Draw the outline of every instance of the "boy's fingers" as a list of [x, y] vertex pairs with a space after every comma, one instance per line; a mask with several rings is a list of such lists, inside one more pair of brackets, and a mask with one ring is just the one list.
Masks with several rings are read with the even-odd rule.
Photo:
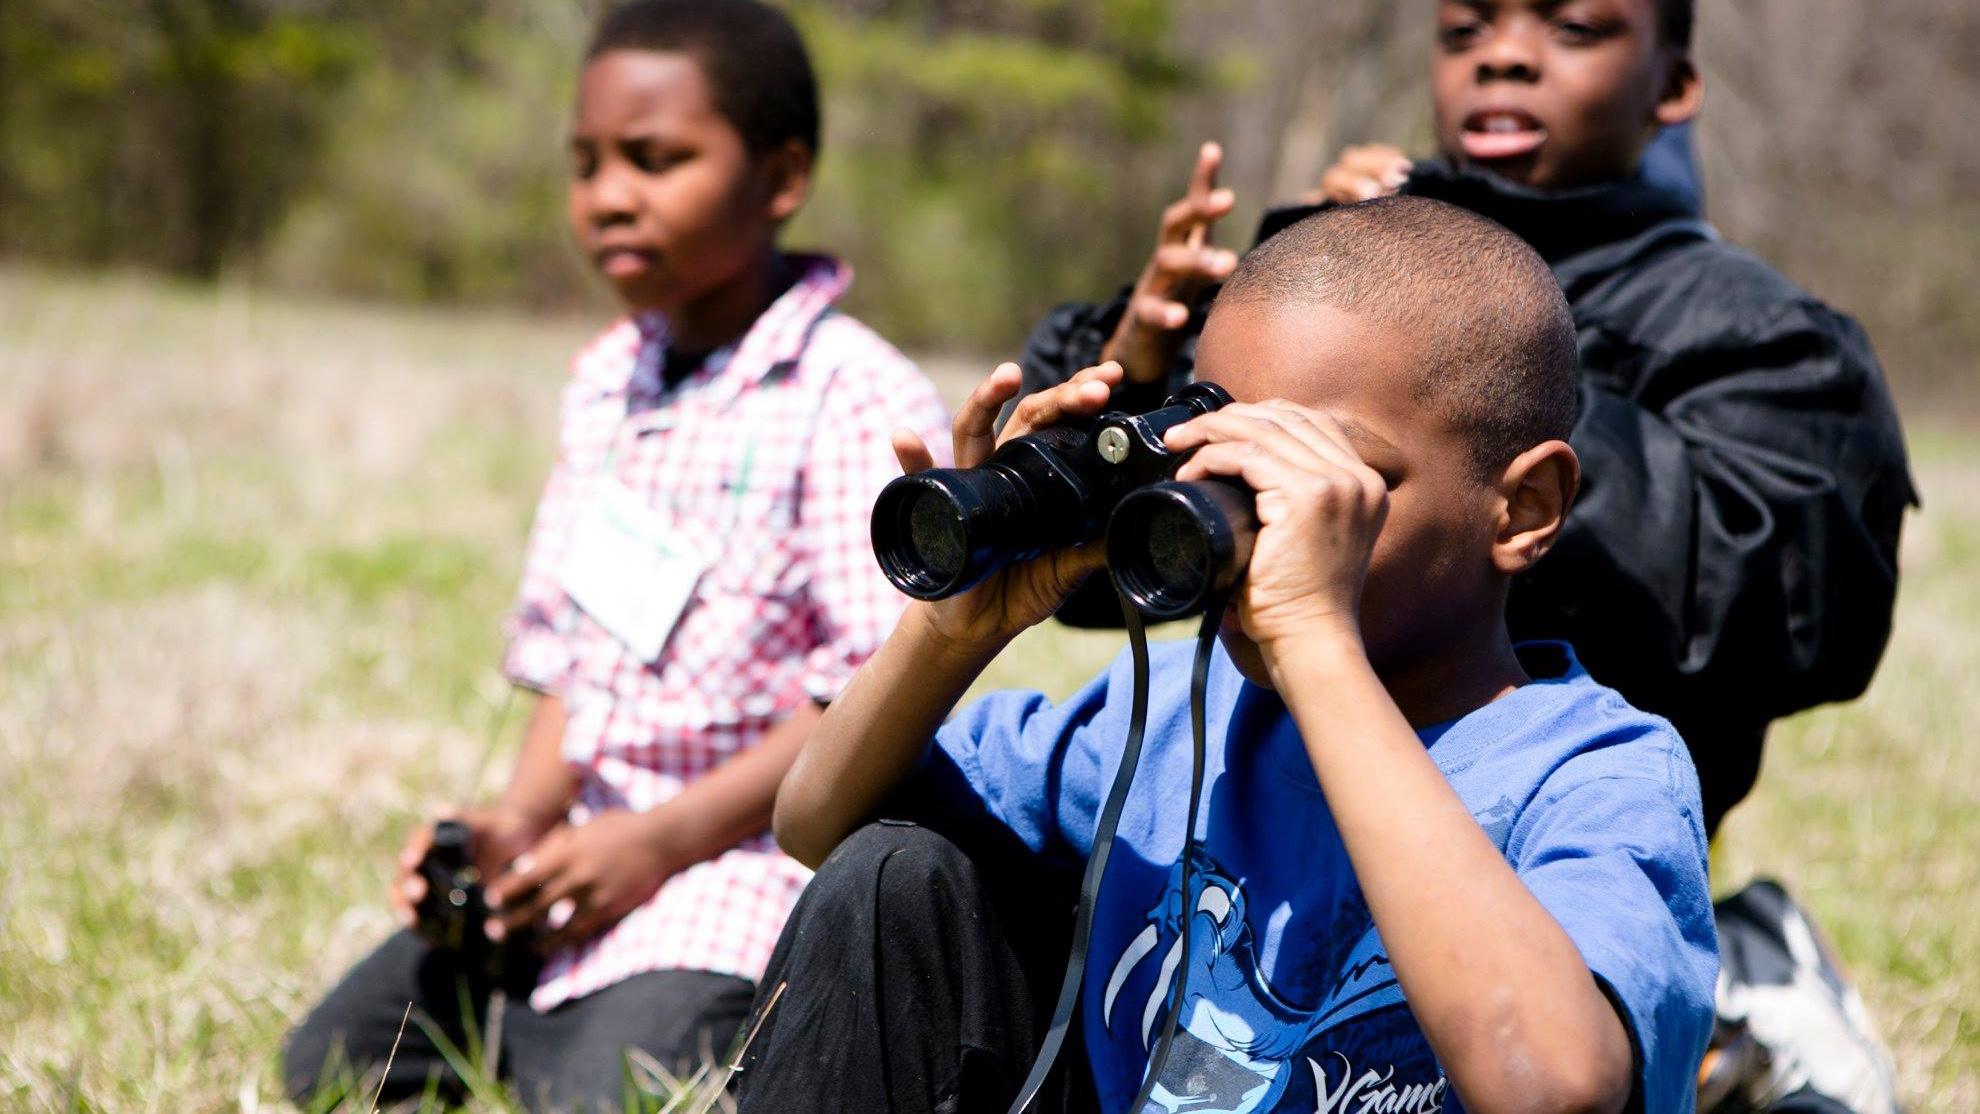
[[499, 908], [525, 900], [562, 869], [565, 861], [566, 829], [557, 829], [538, 844], [515, 857], [505, 872], [485, 888], [486, 899], [492, 908]]
[[1118, 361], [1108, 360], [1081, 370], [1064, 384], [1027, 396], [1018, 403], [1003, 431], [1004, 441], [1055, 424], [1070, 416], [1084, 416], [1096, 413], [1105, 406], [1124, 374]]
[[1068, 382], [1079, 383], [1095, 381], [1107, 384], [1110, 388], [1119, 382], [1123, 375], [1123, 369], [1118, 361], [1106, 360], [1098, 364], [1084, 368], [1074, 374]]
[[416, 922], [416, 906], [426, 895], [426, 881], [416, 873], [396, 878], [389, 892], [389, 904], [398, 923], [404, 927], [412, 927]]
[[[1075, 377], [1071, 382], [1028, 396], [1020, 401], [1005, 429], [1006, 439], [1058, 424], [1071, 416], [1083, 417], [1098, 413], [1112, 396], [1108, 380], [1094, 377], [1083, 378]], [[1110, 361], [1108, 366], [1114, 367], [1117, 379], [1119, 365]]]
[[[553, 951], [574, 946], [595, 934], [604, 922], [603, 910], [596, 908], [591, 900], [573, 901], [570, 913], [563, 923], [555, 926], [541, 941], [544, 951]], [[557, 912], [553, 908], [548, 915], [553, 922], [556, 918]]]
[[1145, 295], [1132, 299], [1134, 318], [1145, 327], [1162, 330], [1175, 330], [1185, 326], [1189, 318], [1189, 309], [1184, 303], [1153, 295]]
[[1336, 166], [1323, 176], [1321, 187], [1322, 199], [1342, 204], [1351, 204], [1377, 196], [1379, 184], [1373, 179], [1355, 170]]
[[1390, 188], [1400, 186], [1413, 166], [1412, 162], [1399, 148], [1384, 144], [1370, 144], [1349, 148], [1343, 155], [1343, 161], [1364, 175]]
[[1177, 479], [1186, 482], [1216, 476], [1240, 479], [1257, 494], [1312, 483], [1316, 478], [1312, 470], [1293, 464], [1256, 442], [1231, 441], [1208, 445], [1196, 452], [1177, 472]]
[[1259, 408], [1227, 408], [1198, 417], [1171, 430], [1164, 443], [1175, 452], [1230, 443], [1250, 443], [1272, 452], [1290, 463], [1310, 468], [1318, 468], [1327, 463], [1326, 457], [1300, 438], [1291, 433]]
[[397, 862], [402, 869], [411, 870], [416, 868], [431, 844], [431, 827], [423, 825], [412, 832], [402, 847]]
[[461, 814], [459, 808], [452, 806], [439, 806], [429, 810], [429, 818], [416, 825], [409, 833], [400, 853], [399, 864], [407, 870], [415, 869], [430, 849], [437, 824], [443, 821], [458, 819]]
[[1202, 285], [1225, 279], [1237, 264], [1237, 255], [1229, 250], [1179, 244], [1166, 244], [1157, 248], [1151, 259], [1156, 273], [1179, 285]]
[[[1228, 214], [1235, 204], [1235, 193], [1227, 188], [1217, 188], [1200, 197], [1189, 196], [1175, 201], [1164, 209], [1160, 220], [1159, 243], [1188, 243], [1197, 232], [1207, 232], [1207, 225]], [[1200, 246], [1202, 239], [1196, 237], [1194, 246]]]
[[1274, 400], [1257, 406], [1245, 406], [1244, 415], [1273, 425], [1303, 445], [1312, 456], [1316, 471], [1331, 467], [1347, 474], [1364, 487], [1375, 486], [1386, 492], [1387, 485], [1380, 475], [1368, 466], [1333, 418], [1321, 412], [1311, 411], [1285, 400]]
[[1273, 400], [1262, 405], [1263, 415], [1276, 422], [1290, 433], [1309, 445], [1315, 452], [1344, 467], [1356, 468], [1365, 467], [1365, 462], [1336, 420], [1323, 413], [1309, 410], [1285, 400]]
[[1395, 192], [1405, 183], [1413, 164], [1399, 148], [1385, 144], [1365, 144], [1346, 147], [1331, 167], [1323, 173], [1318, 188], [1303, 197], [1310, 203], [1325, 201], [1350, 204]]
[[1188, 192], [1193, 197], [1203, 197], [1214, 189], [1223, 157], [1222, 146], [1214, 141], [1202, 143], [1199, 149], [1197, 162], [1190, 181]]
[[1107, 555], [1104, 539], [1098, 539], [1057, 551], [1050, 555], [1054, 574], [1062, 583], [1073, 584], [1106, 567]]
[[1339, 421], [1332, 415], [1319, 411], [1305, 411], [1301, 417], [1332, 451], [1329, 455], [1343, 466], [1356, 471], [1364, 471], [1371, 475], [1379, 475], [1369, 468], [1364, 459], [1348, 437]]
[[977, 386], [956, 413], [952, 427], [952, 434], [955, 462], [958, 467], [972, 467], [988, 457], [995, 446], [995, 425], [997, 416], [1004, 404], [1017, 394], [1021, 387], [1022, 373], [1015, 363], [1006, 362], [998, 365], [987, 378]]
[[912, 474], [932, 468], [934, 464], [932, 453], [915, 430], [903, 427], [894, 431], [891, 438], [892, 447], [904, 474]]
[[[1380, 514], [1387, 488], [1368, 468], [1348, 468], [1325, 461], [1311, 467], [1286, 459], [1257, 442], [1233, 442], [1208, 445], [1194, 454], [1177, 473], [1177, 479], [1187, 481], [1214, 475], [1239, 479], [1259, 495], [1276, 491], [1289, 498], [1281, 507], [1308, 508], [1317, 502], [1331, 504], [1330, 515], [1346, 512], [1351, 519]], [[1264, 501], [1259, 502], [1260, 522], [1270, 525], [1275, 515], [1268, 515]]]
[[550, 869], [536, 879], [527, 892], [513, 895], [497, 909], [491, 905], [491, 911], [496, 914], [491, 923], [499, 922], [505, 929], [512, 931], [527, 927], [541, 920], [550, 906], [565, 895], [565, 886], [561, 884], [563, 870], [559, 867]]

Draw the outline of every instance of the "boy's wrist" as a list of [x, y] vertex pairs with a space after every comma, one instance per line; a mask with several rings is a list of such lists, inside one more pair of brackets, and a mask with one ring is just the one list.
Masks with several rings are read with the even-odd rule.
[[504, 797], [487, 806], [485, 811], [507, 831], [520, 834], [529, 839], [534, 839], [564, 819], [568, 810], [566, 805], [551, 807], [549, 802], [531, 802], [514, 800]]
[[1003, 634], [976, 636], [957, 633], [941, 620], [938, 608], [942, 605], [925, 601], [915, 601], [905, 609], [898, 629], [907, 637], [917, 660], [925, 660], [936, 667], [947, 665], [962, 668], [980, 668], [996, 656], [1009, 642], [1012, 636]]
[[1321, 619], [1302, 624], [1259, 644], [1260, 651], [1277, 689], [1282, 693], [1288, 691], [1290, 685], [1311, 677], [1330, 675], [1343, 666], [1367, 664], [1366, 648], [1357, 623], [1342, 619]]
[[1124, 382], [1141, 385], [1163, 382], [1181, 344], [1180, 330], [1157, 330], [1135, 322], [1131, 307], [1101, 351], [1101, 360], [1112, 360], [1122, 365]]

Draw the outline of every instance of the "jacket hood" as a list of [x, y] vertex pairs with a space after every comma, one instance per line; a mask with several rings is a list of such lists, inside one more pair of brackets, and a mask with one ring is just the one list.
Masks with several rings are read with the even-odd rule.
[[1535, 248], [1550, 264], [1603, 245], [1629, 239], [1653, 227], [1674, 220], [1700, 218], [1696, 197], [1638, 174], [1622, 181], [1562, 191], [1547, 191], [1525, 187], [1479, 169], [1455, 166], [1441, 158], [1417, 161], [1401, 193], [1449, 202], [1498, 222]]
[[[1416, 161], [1400, 193], [1448, 202], [1496, 221], [1532, 246], [1551, 265], [1605, 246], [1627, 242], [1656, 227], [1675, 221], [1692, 221], [1694, 237], [1703, 230], [1697, 193], [1637, 174], [1626, 180], [1563, 191], [1546, 191], [1523, 186], [1481, 169], [1457, 166], [1439, 157]], [[1268, 210], [1256, 235], [1259, 241], [1305, 217], [1332, 206], [1333, 202]]]

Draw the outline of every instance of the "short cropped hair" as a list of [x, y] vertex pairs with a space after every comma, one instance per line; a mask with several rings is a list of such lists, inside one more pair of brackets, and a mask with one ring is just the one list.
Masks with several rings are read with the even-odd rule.
[[1659, 36], [1662, 43], [1688, 51], [1692, 44], [1694, 20], [1694, 0], [1656, 0]]
[[811, 61], [799, 33], [784, 13], [757, 0], [634, 0], [610, 10], [599, 23], [585, 55], [587, 61], [614, 49], [687, 53], [698, 61], [710, 86], [716, 108], [734, 126], [751, 152], [758, 155], [796, 138], [815, 156], [820, 148], [820, 114], [817, 87]]
[[1566, 438], [1575, 416], [1577, 345], [1570, 311], [1553, 274], [1534, 250], [1504, 227], [1459, 207], [1422, 197], [1394, 196], [1324, 210], [1278, 232], [1248, 253], [1218, 296], [1218, 304], [1325, 305], [1399, 330], [1416, 341], [1421, 365], [1411, 386], [1415, 398], [1436, 410], [1466, 441], [1476, 473], [1489, 479], [1520, 453], [1543, 441]]

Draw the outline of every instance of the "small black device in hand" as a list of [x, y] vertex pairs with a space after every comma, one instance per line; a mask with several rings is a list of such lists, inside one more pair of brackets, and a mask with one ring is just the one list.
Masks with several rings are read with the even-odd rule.
[[417, 870], [427, 887], [415, 910], [417, 932], [436, 948], [458, 953], [464, 966], [499, 978], [503, 964], [503, 947], [487, 937], [486, 928], [489, 912], [479, 871], [472, 856], [472, 832], [468, 825], [455, 819], [436, 822], [431, 843]]
[[1247, 564], [1256, 526], [1251, 492], [1239, 483], [1217, 480], [1181, 483], [1172, 478], [1186, 456], [1167, 450], [1162, 438], [1170, 428], [1231, 403], [1231, 395], [1213, 383], [1197, 382], [1184, 388], [1158, 409], [1136, 416], [1113, 410], [1094, 419], [1042, 429], [1007, 441], [977, 468], [928, 470], [891, 481], [877, 499], [871, 526], [874, 549], [885, 575], [904, 593], [923, 600], [943, 599], [966, 591], [1000, 568], [1099, 537], [1105, 530], [1110, 574], [1133, 607], [1153, 620], [1171, 620], [1194, 614], [1236, 581]]

